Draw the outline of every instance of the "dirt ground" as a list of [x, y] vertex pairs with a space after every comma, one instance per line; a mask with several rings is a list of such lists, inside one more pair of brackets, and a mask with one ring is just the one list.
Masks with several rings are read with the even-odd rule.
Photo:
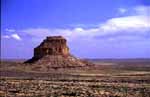
[[0, 83], [0, 97], [150, 97], [150, 61], [147, 59], [143, 60], [89, 60], [96, 64], [96, 67], [86, 68], [72, 68], [58, 69], [46, 71], [32, 71], [29, 66], [24, 66], [21, 61], [1, 61], [0, 70], [0, 74], [1, 78]]

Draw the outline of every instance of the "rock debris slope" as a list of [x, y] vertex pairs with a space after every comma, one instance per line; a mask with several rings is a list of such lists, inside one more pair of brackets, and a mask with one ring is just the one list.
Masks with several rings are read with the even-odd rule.
[[67, 68], [76, 68], [80, 67], [78, 68], [86, 67], [86, 68], [92, 65], [91, 63], [84, 60], [84, 61], [77, 58], [70, 54], [69, 49], [67, 45], [67, 41], [64, 37], [60, 36], [50, 36], [46, 38], [40, 45], [35, 48], [34, 49], [34, 56], [30, 59], [25, 62], [26, 63], [32, 64], [34, 67], [34, 69], [38, 69], [36, 70], [43, 68], [44, 70], [44, 68], [48, 70], [49, 69]]

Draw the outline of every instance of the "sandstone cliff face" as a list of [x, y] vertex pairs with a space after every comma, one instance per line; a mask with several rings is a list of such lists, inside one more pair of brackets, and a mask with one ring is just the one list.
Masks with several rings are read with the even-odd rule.
[[32, 64], [32, 66], [34, 70], [38, 70], [42, 71], [42, 70], [46, 71], [51, 69], [66, 68], [75, 68], [80, 67], [78, 68], [85, 67], [86, 67], [92, 64], [88, 64], [88, 62], [84, 61], [82, 61], [79, 59], [70, 54], [69, 49], [67, 45], [67, 41], [64, 37], [60, 36], [50, 36], [46, 38], [40, 45], [35, 48], [34, 49], [34, 55], [32, 59], [30, 59], [24, 63], [28, 63]]
[[39, 46], [34, 49], [34, 57], [36, 58], [40, 58], [46, 55], [65, 55], [63, 56], [68, 55], [69, 55], [69, 48], [67, 46], [66, 39], [61, 36], [55, 36], [51, 37], [47, 37]]

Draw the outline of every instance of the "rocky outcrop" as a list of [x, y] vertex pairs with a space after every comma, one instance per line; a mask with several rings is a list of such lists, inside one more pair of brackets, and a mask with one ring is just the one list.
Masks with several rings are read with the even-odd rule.
[[38, 69], [40, 70], [44, 69], [45, 70], [44, 68], [48, 69], [55, 68], [53, 69], [60, 68], [68, 68], [85, 67], [90, 65], [92, 64], [87, 64], [90, 62], [82, 61], [79, 59], [70, 54], [69, 49], [67, 45], [67, 41], [64, 37], [60, 36], [50, 36], [46, 38], [40, 45], [35, 48], [34, 49], [34, 54], [33, 58], [25, 62], [26, 63], [30, 63], [34, 65], [34, 69]]
[[39, 46], [34, 49], [34, 57], [36, 58], [40, 58], [46, 55], [69, 55], [69, 48], [68, 48], [66, 43], [66, 39], [61, 36], [55, 36], [51, 37], [52, 36], [48, 37], [39, 45]]

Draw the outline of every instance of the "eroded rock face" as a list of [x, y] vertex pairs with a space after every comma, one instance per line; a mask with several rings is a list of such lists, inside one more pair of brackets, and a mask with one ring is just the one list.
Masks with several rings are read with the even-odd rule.
[[69, 55], [69, 48], [67, 46], [66, 39], [61, 36], [49, 36], [51, 37], [47, 37], [39, 46], [34, 49], [34, 57], [36, 58], [40, 58], [46, 55], [65, 55], [63, 56]]
[[64, 37], [60, 36], [48, 36], [47, 38], [43, 40], [43, 41], [40, 45], [35, 48], [34, 49], [34, 56], [30, 59], [25, 62], [26, 63], [33, 63], [37, 61], [45, 56], [49, 55], [50, 56], [57, 56], [59, 55], [64, 56], [68, 56], [70, 55], [68, 46], [67, 45], [67, 41]]
[[40, 45], [35, 48], [34, 49], [34, 54], [33, 58], [32, 58], [24, 63], [30, 63], [32, 64], [31, 69], [33, 66], [33, 70], [48, 71], [53, 68], [75, 68], [80, 67], [78, 68], [85, 67], [86, 67], [90, 65], [92, 65], [88, 63], [77, 58], [70, 54], [69, 49], [67, 45], [67, 42], [65, 38], [61, 36], [50, 36], [46, 38]]

